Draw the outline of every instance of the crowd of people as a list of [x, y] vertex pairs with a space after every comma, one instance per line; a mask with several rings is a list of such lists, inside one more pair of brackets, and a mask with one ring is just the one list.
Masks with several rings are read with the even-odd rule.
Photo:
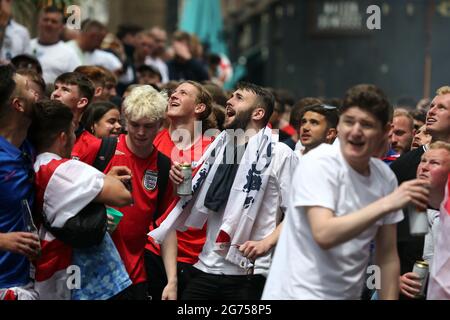
[[[133, 25], [121, 26], [116, 36], [110, 33], [101, 22], [86, 19], [78, 33], [64, 31], [64, 12], [53, 6], [43, 8], [39, 15], [37, 38], [31, 40], [26, 29], [11, 18], [9, 7], [12, 1], [0, 0], [0, 273], [0, 300], [172, 300], [385, 299], [450, 299], [450, 252], [448, 248], [450, 165], [450, 86], [442, 86], [431, 101], [423, 101], [416, 106], [392, 105], [385, 93], [376, 85], [360, 84], [349, 88], [341, 100], [306, 96], [297, 101], [290, 93], [242, 81], [229, 93], [222, 88], [227, 76], [221, 68], [221, 56], [207, 55], [195, 36], [178, 30], [172, 35], [169, 47], [167, 33], [157, 26], [148, 31]], [[427, 232], [418, 236], [410, 231], [412, 211], [418, 211], [427, 220]], [[429, 278], [412, 271], [417, 261], [429, 267]], [[377, 266], [376, 286], [368, 286], [367, 274], [371, 266]], [[179, 195], [176, 190], [187, 182], [192, 195]], [[192, 175], [186, 176], [185, 166], [192, 168]], [[122, 214], [117, 220], [112, 211]]]

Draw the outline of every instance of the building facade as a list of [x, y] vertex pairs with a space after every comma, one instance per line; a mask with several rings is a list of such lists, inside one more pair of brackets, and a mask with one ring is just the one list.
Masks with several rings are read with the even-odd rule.
[[[247, 65], [247, 80], [278, 88], [287, 88], [299, 96], [341, 97], [347, 88], [357, 83], [374, 83], [383, 88], [394, 102], [404, 97], [416, 100], [428, 95], [433, 95], [436, 88], [449, 82], [446, 70], [450, 69], [450, 46], [446, 40], [450, 24], [450, 0], [407, 1], [403, 0], [368, 1], [364, 0], [264, 0], [260, 1], [246, 0], [222, 0], [225, 14], [225, 23], [231, 58]], [[369, 29], [368, 25], [373, 26], [373, 13], [367, 13], [367, 9], [374, 4], [379, 8], [380, 29]]]

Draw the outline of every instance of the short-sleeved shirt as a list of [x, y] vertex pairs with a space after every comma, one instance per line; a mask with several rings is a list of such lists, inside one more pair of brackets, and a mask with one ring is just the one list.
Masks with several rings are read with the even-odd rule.
[[[21, 232], [25, 231], [25, 226], [24, 213], [22, 207], [22, 200], [27, 199], [31, 207], [34, 201], [33, 185], [31, 180], [33, 171], [33, 151], [31, 145], [26, 141], [21, 148], [17, 148], [1, 136], [0, 137], [0, 233]], [[25, 256], [9, 252], [0, 251], [0, 289], [22, 286], [27, 284], [30, 279], [30, 264], [28, 260]]]
[[314, 240], [305, 208], [318, 206], [332, 210], [336, 216], [348, 215], [391, 193], [398, 186], [395, 176], [381, 160], [371, 158], [370, 163], [370, 176], [364, 176], [353, 170], [343, 157], [340, 148], [323, 144], [302, 157], [293, 178], [289, 207], [285, 219], [263, 295], [263, 299], [359, 299], [362, 289], [365, 271], [368, 263], [370, 251], [370, 243], [382, 225], [398, 223], [403, 217], [401, 210], [386, 215], [353, 239], [324, 251]]
[[[199, 160], [211, 142], [211, 139], [201, 137], [189, 150], [179, 150], [175, 145], [171, 138], [169, 131], [167, 129], [163, 129], [156, 137], [154, 143], [155, 147], [162, 153], [171, 159], [171, 161], [180, 163], [185, 162], [191, 163], [194, 167], [198, 164], [195, 162]], [[190, 228], [183, 232], [177, 231], [178, 247], [178, 253], [177, 260], [184, 263], [193, 264], [197, 262], [198, 258], [206, 239], [206, 227], [199, 229]], [[149, 237], [146, 249], [160, 256], [160, 246], [155, 243], [151, 237]], [[153, 224], [149, 230], [153, 230]]]
[[[136, 284], [143, 282], [147, 280], [144, 262], [144, 248], [147, 242], [147, 235], [150, 225], [153, 221], [153, 215], [155, 210], [159, 192], [157, 183], [158, 171], [157, 161], [158, 151], [155, 147], [149, 157], [144, 159], [138, 157], [130, 151], [126, 143], [126, 135], [120, 135], [115, 154], [110, 162], [105, 172], [108, 172], [113, 166], [126, 166], [132, 171], [132, 195], [134, 204], [116, 209], [123, 213], [123, 217], [113, 234], [112, 237], [117, 248], [125, 265], [131, 280]], [[168, 205], [161, 204], [163, 207]]]
[[9, 61], [16, 56], [21, 54], [25, 54], [29, 53], [30, 40], [30, 36], [28, 30], [22, 25], [11, 19], [6, 27], [5, 34], [3, 41], [3, 45], [0, 49], [0, 59], [7, 60]]
[[98, 49], [91, 52], [83, 52], [80, 48], [75, 40], [67, 42], [67, 45], [72, 48], [77, 55], [83, 65], [94, 65], [103, 67], [113, 72], [122, 69], [122, 63], [119, 58], [116, 57], [113, 53]]
[[[124, 266], [119, 255], [112, 242], [110, 236], [106, 234], [101, 244], [84, 249], [75, 249], [57, 239], [41, 225], [39, 234], [41, 239], [42, 256], [36, 261], [36, 278], [35, 289], [43, 299], [54, 299], [97, 300], [110, 298], [118, 294], [131, 284]], [[55, 154], [49, 153], [39, 155], [35, 164], [36, 176], [36, 209], [44, 214], [52, 226], [62, 226], [100, 193], [104, 183], [104, 174], [92, 167], [82, 162], [62, 158]], [[68, 287], [60, 285], [61, 281], [67, 280], [69, 266], [76, 266], [80, 268], [81, 282], [81, 288], [70, 292]]]
[[92, 166], [101, 147], [102, 140], [96, 137], [87, 131], [84, 130], [81, 135], [77, 137], [75, 144], [72, 151], [72, 158], [83, 162]]
[[77, 67], [81, 65], [81, 61], [80, 60], [72, 48], [62, 41], [60, 41], [52, 45], [43, 45], [39, 43], [38, 39], [33, 39], [30, 44], [31, 50], [31, 54], [35, 56], [39, 61], [43, 70], [43, 77], [46, 83], [53, 83], [59, 75], [68, 72], [73, 72]]

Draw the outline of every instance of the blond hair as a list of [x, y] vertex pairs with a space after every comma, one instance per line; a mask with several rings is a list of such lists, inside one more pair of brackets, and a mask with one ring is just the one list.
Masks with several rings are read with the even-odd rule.
[[444, 149], [450, 153], [450, 143], [449, 143], [442, 141], [437, 141], [430, 144], [429, 149], [429, 150]]
[[394, 110], [393, 119], [397, 118], [398, 117], [403, 117], [407, 118], [410, 124], [410, 129], [413, 130], [414, 128], [414, 119], [412, 116], [406, 109], [402, 108], [399, 108]]
[[151, 86], [145, 85], [134, 88], [124, 102], [123, 111], [127, 119], [133, 121], [138, 121], [145, 118], [153, 122], [164, 120], [168, 101], [167, 95], [159, 92]]
[[436, 93], [438, 94], [436, 95], [441, 95], [450, 94], [450, 86], [444, 86], [440, 88], [439, 88]]

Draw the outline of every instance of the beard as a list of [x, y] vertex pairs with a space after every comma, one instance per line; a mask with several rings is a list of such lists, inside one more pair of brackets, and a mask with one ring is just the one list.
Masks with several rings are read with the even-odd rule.
[[254, 110], [253, 109], [249, 109], [249, 110], [238, 112], [235, 114], [234, 118], [231, 122], [227, 124], [226, 122], [224, 125], [224, 129], [229, 130], [227, 129], [235, 130], [240, 129], [245, 130], [250, 122], [251, 120], [252, 114]]

